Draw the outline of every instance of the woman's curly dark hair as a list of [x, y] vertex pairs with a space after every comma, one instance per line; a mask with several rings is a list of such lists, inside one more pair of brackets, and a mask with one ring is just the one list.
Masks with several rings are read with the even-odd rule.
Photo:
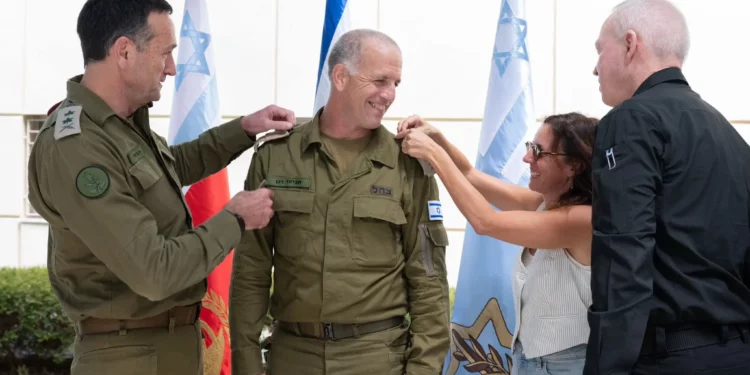
[[576, 112], [554, 115], [545, 118], [543, 123], [549, 127], [553, 136], [554, 151], [566, 154], [564, 161], [573, 166], [575, 173], [572, 179], [572, 188], [560, 196], [557, 206], [584, 205], [591, 205], [593, 192], [592, 173], [591, 169], [596, 129], [599, 120]]

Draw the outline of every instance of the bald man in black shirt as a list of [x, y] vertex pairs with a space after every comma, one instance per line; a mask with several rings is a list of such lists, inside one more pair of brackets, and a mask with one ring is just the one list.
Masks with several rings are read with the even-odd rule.
[[723, 116], [691, 89], [680, 70], [690, 44], [684, 16], [666, 0], [629, 0], [617, 6], [604, 24], [596, 44], [599, 59], [594, 74], [598, 76], [603, 101], [614, 108], [601, 120], [597, 131], [593, 162], [594, 194], [593, 206], [592, 281], [593, 304], [589, 311], [590, 337], [584, 374], [750, 374], [750, 147]]

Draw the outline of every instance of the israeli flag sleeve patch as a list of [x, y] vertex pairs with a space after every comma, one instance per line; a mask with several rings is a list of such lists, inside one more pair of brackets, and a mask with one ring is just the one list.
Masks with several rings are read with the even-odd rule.
[[442, 206], [440, 201], [434, 200], [432, 201], [428, 201], [427, 206], [428, 204], [429, 219], [430, 221], [443, 220], [442, 210]]

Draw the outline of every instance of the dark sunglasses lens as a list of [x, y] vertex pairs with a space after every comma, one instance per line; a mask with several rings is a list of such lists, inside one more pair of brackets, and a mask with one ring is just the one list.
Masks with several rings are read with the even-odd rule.
[[533, 157], [535, 161], [538, 160], [539, 154], [539, 149], [535, 144], [531, 142], [527, 142], [526, 145], [527, 153], [530, 149], [532, 151]]

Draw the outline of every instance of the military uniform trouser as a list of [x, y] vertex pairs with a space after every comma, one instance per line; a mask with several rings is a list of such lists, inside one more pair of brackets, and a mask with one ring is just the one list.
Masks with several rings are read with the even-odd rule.
[[266, 375], [296, 375], [300, 374], [311, 375], [346, 375], [350, 374], [363, 375], [403, 375], [405, 370], [405, 361], [408, 356], [409, 328], [409, 322], [405, 320], [402, 325], [382, 331], [371, 333], [354, 338], [331, 340], [303, 337], [295, 335], [277, 327], [273, 333], [273, 340]]
[[167, 327], [132, 329], [122, 332], [112, 332], [77, 336], [74, 345], [74, 358], [71, 368], [71, 375], [199, 375], [203, 373], [202, 350], [202, 337], [199, 320], [195, 324], [176, 326], [171, 333]]

